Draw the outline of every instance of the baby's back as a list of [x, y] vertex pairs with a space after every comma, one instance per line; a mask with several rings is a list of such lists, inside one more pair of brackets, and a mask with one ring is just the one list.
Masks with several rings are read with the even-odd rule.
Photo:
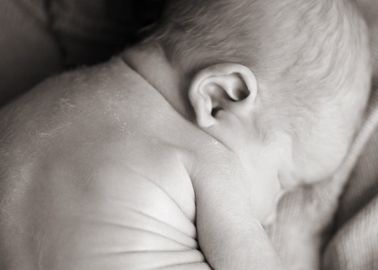
[[[1, 192], [0, 247], [2, 269], [31, 269], [40, 265], [48, 269], [105, 269], [110, 255], [115, 265], [127, 269], [134, 265], [159, 266], [203, 261], [202, 255], [197, 251], [196, 230], [194, 225], [195, 213], [195, 198], [190, 176], [191, 164], [186, 157], [199, 155], [204, 146], [211, 146], [213, 141], [203, 140], [204, 135], [176, 113], [162, 97], [138, 75], [117, 58], [108, 63], [97, 67], [80, 70], [49, 80], [3, 110], [0, 115], [4, 120], [0, 135], [1, 150], [0, 155], [0, 188]], [[205, 162], [206, 155], [200, 158]]]

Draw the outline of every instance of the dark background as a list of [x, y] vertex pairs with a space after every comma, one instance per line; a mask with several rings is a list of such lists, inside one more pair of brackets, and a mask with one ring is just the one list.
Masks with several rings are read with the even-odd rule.
[[70, 66], [80, 64], [90, 64], [105, 60], [113, 53], [122, 49], [127, 45], [130, 45], [137, 41], [140, 37], [141, 30], [155, 22], [161, 16], [161, 12], [164, 4], [164, 0], [48, 0], [46, 6], [48, 12], [52, 21], [51, 27], [53, 32], [56, 36], [65, 56], [65, 64]]
[[0, 0], [0, 107], [4, 105], [21, 94], [27, 92], [38, 83], [51, 76], [79, 66], [95, 64], [106, 60], [127, 46], [134, 44], [141, 36], [143, 29], [157, 21], [164, 6], [165, 0]]

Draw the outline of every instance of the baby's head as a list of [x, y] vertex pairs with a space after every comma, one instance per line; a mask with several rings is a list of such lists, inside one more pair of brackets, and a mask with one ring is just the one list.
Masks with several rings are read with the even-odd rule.
[[364, 24], [350, 0], [289, 0], [285, 1], [249, 0], [173, 0], [168, 5], [164, 20], [153, 36], [162, 46], [172, 65], [183, 73], [188, 81], [189, 95], [199, 126], [223, 143], [238, 155], [247, 168], [262, 183], [259, 187], [261, 196], [275, 184], [271, 179], [279, 179], [285, 188], [299, 183], [319, 181], [327, 178], [336, 170], [346, 153], [363, 114], [370, 88], [370, 68], [367, 36]]

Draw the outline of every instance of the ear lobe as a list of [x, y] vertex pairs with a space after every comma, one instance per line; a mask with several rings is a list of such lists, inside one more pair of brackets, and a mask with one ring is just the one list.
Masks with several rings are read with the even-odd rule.
[[200, 71], [193, 79], [189, 91], [189, 99], [194, 109], [197, 120], [198, 126], [205, 128], [209, 127], [217, 123], [216, 113], [221, 110], [230, 111], [240, 113], [244, 110], [253, 106], [257, 93], [257, 82], [255, 77], [251, 70], [242, 65], [231, 63], [224, 63], [211, 66]]

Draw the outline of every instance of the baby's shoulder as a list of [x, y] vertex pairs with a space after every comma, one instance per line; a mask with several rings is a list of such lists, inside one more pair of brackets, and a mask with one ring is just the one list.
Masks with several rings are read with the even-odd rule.
[[238, 156], [234, 152], [219, 141], [213, 138], [204, 141], [200, 146], [196, 148], [191, 157], [191, 174], [193, 177], [206, 178], [206, 176], [211, 177], [216, 177], [222, 175], [225, 177], [229, 175], [232, 175], [241, 170], [241, 162]]

